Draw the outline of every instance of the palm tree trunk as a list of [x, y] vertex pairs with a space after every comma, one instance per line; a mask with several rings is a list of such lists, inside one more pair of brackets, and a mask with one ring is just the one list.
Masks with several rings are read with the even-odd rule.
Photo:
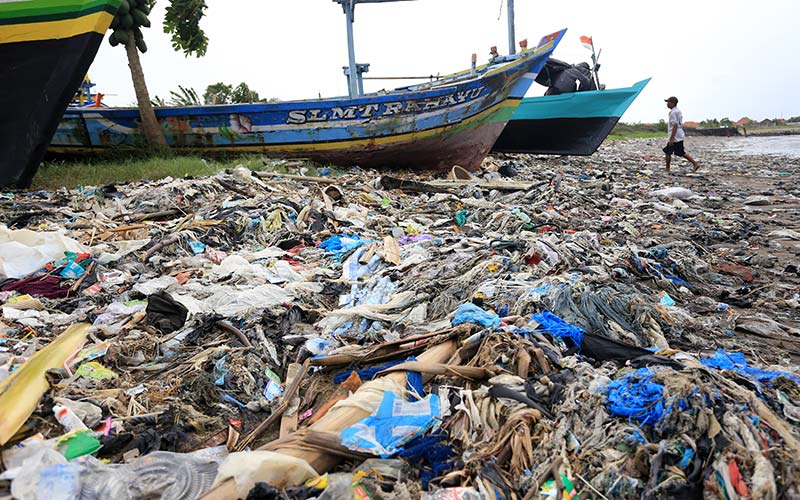
[[167, 144], [165, 138], [156, 118], [150, 99], [138, 53], [136, 46], [133, 32], [129, 32], [129, 37], [126, 47], [128, 61], [136, 96], [142, 124], [142, 130], [149, 145], [157, 149], [167, 149]]

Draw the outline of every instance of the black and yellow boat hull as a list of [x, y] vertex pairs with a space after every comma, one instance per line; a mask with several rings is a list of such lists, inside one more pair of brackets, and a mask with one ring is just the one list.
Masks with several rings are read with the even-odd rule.
[[120, 0], [22, 0], [0, 2], [0, 111], [0, 186], [28, 187], [69, 102], [80, 85], [119, 6]]

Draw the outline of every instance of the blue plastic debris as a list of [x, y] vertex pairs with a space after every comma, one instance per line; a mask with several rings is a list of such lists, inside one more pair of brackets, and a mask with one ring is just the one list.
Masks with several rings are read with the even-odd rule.
[[60, 273], [61, 276], [68, 279], [76, 279], [81, 277], [86, 271], [78, 264], [74, 261], [69, 261]]
[[540, 328], [555, 337], [562, 338], [569, 338], [576, 346], [580, 347], [583, 339], [584, 330], [565, 321], [549, 311], [546, 311], [542, 313], [533, 315], [531, 319], [540, 324]]
[[374, 240], [363, 239], [358, 235], [334, 235], [320, 243], [319, 247], [332, 254], [338, 259], [352, 250], [361, 246], [372, 242]]
[[[361, 380], [366, 381], [372, 380], [377, 373], [402, 363], [414, 361], [417, 361], [416, 357], [411, 357], [401, 360], [391, 361], [381, 365], [365, 368], [361, 370], [355, 370]], [[423, 395], [423, 384], [421, 372], [407, 371], [407, 387], [411, 392], [419, 395]], [[338, 373], [334, 376], [334, 384], [340, 385], [349, 377], [353, 370], [349, 370]]]
[[708, 367], [724, 370], [731, 370], [760, 383], [768, 383], [780, 376], [786, 377], [800, 384], [800, 378], [788, 372], [763, 370], [761, 369], [750, 367], [743, 353], [739, 352], [728, 352], [723, 349], [718, 349], [713, 357], [701, 360], [701, 364]]
[[468, 210], [459, 210], [456, 214], [455, 218], [457, 226], [461, 227], [465, 225], [469, 216], [473, 213], [472, 212]]
[[661, 246], [657, 246], [650, 249], [649, 250], [650, 255], [655, 258], [658, 259], [662, 259], [666, 258], [668, 251], [666, 247]]
[[430, 481], [435, 478], [441, 476], [452, 467], [451, 459], [456, 455], [452, 447], [444, 443], [448, 442], [448, 436], [441, 434], [419, 437], [411, 442], [402, 450], [398, 453], [398, 457], [405, 459], [409, 463], [422, 466], [420, 474], [420, 479], [423, 489], [427, 491]]
[[221, 397], [226, 401], [236, 406], [241, 409], [243, 409], [247, 407], [245, 404], [239, 401], [232, 396], [226, 393], [222, 393]]
[[214, 363], [214, 371], [215, 385], [219, 386], [223, 386], [225, 381], [225, 376], [229, 373], [228, 369], [224, 367], [226, 360], [226, 356], [222, 356], [221, 358]]
[[196, 255], [203, 253], [206, 249], [206, 245], [200, 241], [192, 240], [193, 241], [189, 241], [189, 246], [193, 253]]
[[661, 297], [659, 303], [659, 305], [666, 307], [670, 307], [675, 306], [676, 303], [668, 293], [664, 291], [661, 292]]
[[624, 439], [626, 442], [632, 445], [637, 444], [647, 444], [648, 442], [646, 438], [638, 431], [632, 431], [625, 434]]
[[393, 456], [403, 449], [403, 445], [429, 431], [437, 424], [441, 416], [438, 395], [432, 394], [416, 402], [405, 401], [390, 391], [384, 391], [383, 399], [376, 413], [369, 416], [342, 431], [340, 435], [342, 445], [352, 450], [378, 455], [383, 458], [388, 458]]
[[682, 469], [686, 469], [690, 465], [691, 461], [694, 456], [694, 452], [692, 448], [687, 448], [684, 452], [682, 457], [678, 465]]
[[552, 285], [548, 283], [546, 283], [541, 286], [530, 290], [528, 292], [529, 295], [537, 294], [541, 296], [545, 296], [545, 295], [549, 294], [550, 291], [552, 287]]
[[465, 303], [458, 308], [451, 323], [454, 326], [465, 323], [472, 323], [479, 324], [485, 327], [498, 328], [501, 323], [500, 317], [496, 314], [488, 312], [484, 310], [472, 303]]
[[654, 374], [649, 368], [640, 368], [634, 372], [625, 374], [621, 379], [611, 381], [605, 388], [607, 399], [607, 410], [614, 416], [628, 418], [642, 425], [654, 425], [664, 417], [665, 411], [663, 400], [664, 386], [651, 380]]
[[666, 273], [662, 273], [664, 277], [668, 279], [674, 284], [678, 286], [683, 286], [687, 288], [691, 288], [692, 286], [690, 283], [682, 279], [670, 274]]

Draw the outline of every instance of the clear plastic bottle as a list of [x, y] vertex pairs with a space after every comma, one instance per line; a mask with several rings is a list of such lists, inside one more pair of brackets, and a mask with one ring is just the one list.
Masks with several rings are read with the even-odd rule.
[[139, 498], [147, 498], [165, 500], [176, 500], [197, 499], [209, 490], [216, 476], [218, 466], [216, 462], [198, 459], [188, 454], [183, 454], [159, 451], [139, 458], [128, 464], [119, 466], [108, 466], [97, 461], [82, 476], [83, 484], [80, 500], [133, 500]]
[[75, 413], [73, 410], [67, 407], [59, 405], [54, 405], [53, 411], [57, 420], [64, 428], [66, 432], [69, 432], [83, 430], [88, 430], [88, 428], [83, 422]]

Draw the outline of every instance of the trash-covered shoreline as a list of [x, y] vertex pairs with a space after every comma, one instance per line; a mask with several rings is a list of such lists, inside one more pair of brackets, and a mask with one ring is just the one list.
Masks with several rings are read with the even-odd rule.
[[491, 156], [475, 176], [455, 168], [446, 179], [418, 173], [305, 167], [299, 162], [266, 162], [263, 173], [237, 167], [215, 176], [3, 195], [0, 234], [0, 436], [3, 464], [0, 489], [16, 498], [198, 498], [299, 499], [790, 498], [797, 498], [800, 407], [800, 211], [800, 159], [740, 155], [727, 151], [725, 139], [693, 138], [686, 146], [703, 165], [696, 175], [680, 163], [664, 174], [659, 140], [607, 142], [593, 157]]

